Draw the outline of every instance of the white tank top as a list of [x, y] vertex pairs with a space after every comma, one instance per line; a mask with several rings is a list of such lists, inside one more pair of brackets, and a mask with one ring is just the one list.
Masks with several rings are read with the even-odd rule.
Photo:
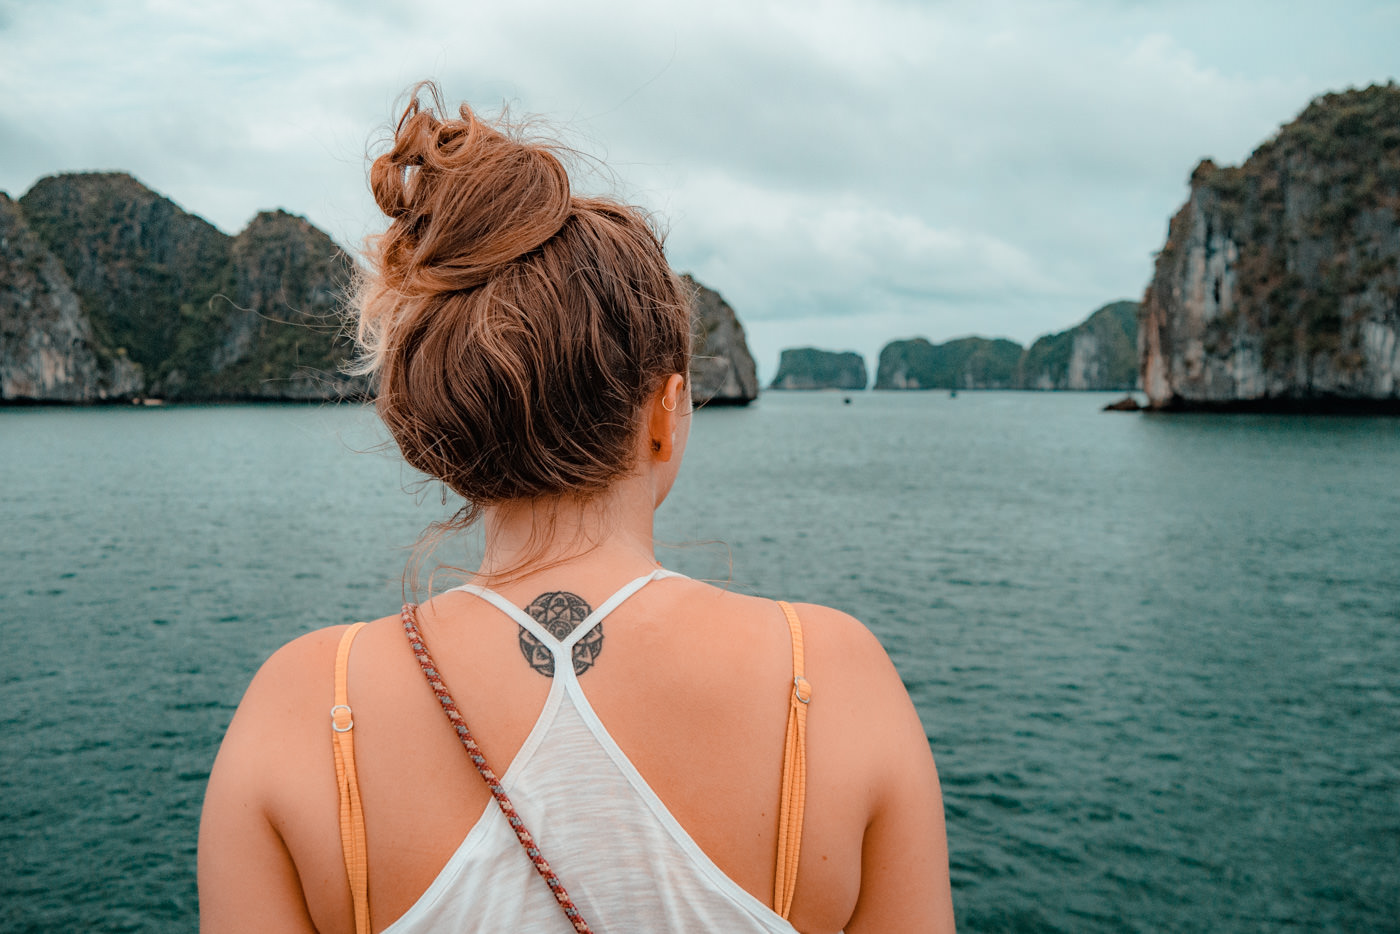
[[[499, 608], [554, 653], [554, 676], [543, 711], [501, 781], [514, 805], [584, 918], [597, 934], [676, 932], [794, 932], [796, 928], [721, 872], [682, 828], [610, 736], [588, 702], [572, 666], [571, 648], [621, 603], [654, 579], [681, 575], [659, 569], [625, 585], [560, 641], [522, 610], [492, 591], [469, 584], [455, 589], [475, 594]], [[432, 932], [571, 932], [573, 927], [528, 857], [499, 808], [492, 801], [425, 893], [384, 934]]]

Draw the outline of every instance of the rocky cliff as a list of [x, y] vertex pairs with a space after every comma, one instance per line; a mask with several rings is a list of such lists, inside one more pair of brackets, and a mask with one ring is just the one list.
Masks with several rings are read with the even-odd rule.
[[352, 274], [351, 263], [327, 235], [301, 217], [279, 211], [261, 213], [232, 241], [227, 275], [228, 313], [217, 344], [211, 348], [212, 372], [206, 383], [214, 395], [242, 393], [257, 398], [313, 400], [364, 396], [369, 388], [363, 380], [347, 377], [341, 367], [354, 351], [340, 316], [346, 290]]
[[83, 314], [73, 283], [58, 260], [29, 227], [18, 205], [0, 192], [0, 400], [48, 400], [74, 402], [126, 397], [139, 391], [142, 381], [140, 368], [122, 354], [109, 354], [94, 340], [89, 318]]
[[1130, 390], [1136, 388], [1138, 379], [1137, 328], [1138, 302], [1120, 301], [1102, 307], [1079, 325], [1069, 330], [1040, 337], [1025, 352], [1017, 365], [1016, 388], [1039, 390]]
[[778, 371], [769, 388], [780, 390], [811, 390], [826, 389], [863, 390], [867, 387], [868, 377], [864, 358], [855, 352], [835, 352], [811, 348], [796, 348], [782, 350]]
[[1022, 346], [1011, 340], [967, 337], [935, 345], [922, 338], [893, 341], [880, 350], [875, 389], [1014, 389], [1016, 372], [1022, 353]]
[[922, 338], [891, 342], [881, 351], [875, 389], [1013, 389], [1036, 390], [1128, 390], [1136, 388], [1138, 376], [1137, 335], [1138, 303], [1121, 301], [1103, 306], [1074, 328], [1041, 337], [1025, 350], [1013, 340], [970, 337], [935, 345]]
[[[368, 396], [368, 380], [344, 376], [343, 366], [354, 350], [338, 314], [353, 272], [352, 262], [328, 236], [304, 219], [281, 211], [262, 213], [233, 238], [123, 173], [80, 173], [43, 178], [17, 203], [0, 193], [0, 402], [100, 402], [154, 396], [183, 401], [252, 400], [335, 400]], [[718, 294], [685, 277], [695, 296], [696, 332], [692, 381], [697, 402], [743, 405], [758, 395], [756, 370], [737, 316]]]
[[[329, 238], [302, 219], [281, 212], [260, 214], [241, 234], [231, 238], [123, 173], [83, 173], [42, 178], [16, 205], [6, 199], [13, 227], [31, 234], [0, 244], [0, 315], [6, 322], [0, 376], [3, 400], [94, 402], [147, 395], [179, 400], [334, 399], [365, 396], [367, 382], [345, 377], [339, 369], [352, 350], [337, 318], [337, 301], [351, 274], [351, 263]], [[63, 308], [62, 314], [40, 315], [22, 273], [37, 248], [50, 258], [48, 272], [38, 278], [47, 290], [47, 307]], [[43, 358], [48, 372], [80, 374], [67, 382], [27, 378]], [[35, 348], [54, 339], [61, 334], [69, 353], [44, 356]]]
[[1221, 168], [1205, 160], [1192, 173], [1190, 198], [1172, 220], [1142, 307], [1139, 334], [1142, 385], [1153, 408], [1400, 411], [1400, 88], [1392, 84], [1320, 97], [1238, 168]]
[[683, 283], [694, 295], [695, 328], [690, 376], [693, 402], [697, 405], [746, 405], [758, 396], [758, 383], [755, 363], [747, 345], [743, 328], [734, 311], [718, 293], [700, 284], [687, 274], [682, 276]]
[[[73, 284], [98, 344], [107, 352], [124, 355], [141, 367], [147, 392], [164, 395], [164, 382], [171, 367], [193, 365], [187, 344], [191, 328], [188, 319], [198, 314], [198, 325], [218, 325], [204, 305], [220, 290], [230, 239], [204, 220], [189, 214], [124, 173], [54, 175], [39, 181], [19, 201], [28, 223], [58, 258]], [[199, 327], [199, 336], [210, 339], [215, 328]]]

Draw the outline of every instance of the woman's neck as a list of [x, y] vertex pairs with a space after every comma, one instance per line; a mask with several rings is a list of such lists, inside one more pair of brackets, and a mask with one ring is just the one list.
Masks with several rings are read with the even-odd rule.
[[653, 544], [654, 505], [645, 485], [624, 477], [603, 493], [582, 501], [573, 498], [513, 502], [486, 508], [483, 518], [485, 551], [478, 576], [489, 579], [525, 577], [538, 570], [583, 562], [601, 568], [635, 569], [654, 565]]

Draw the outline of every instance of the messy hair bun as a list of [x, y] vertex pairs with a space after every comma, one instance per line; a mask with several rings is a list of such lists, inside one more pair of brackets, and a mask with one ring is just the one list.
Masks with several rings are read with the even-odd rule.
[[469, 525], [485, 506], [518, 499], [597, 493], [632, 467], [641, 406], [670, 374], [687, 374], [691, 324], [688, 301], [663, 255], [661, 240], [640, 210], [609, 200], [573, 196], [564, 164], [549, 146], [520, 140], [503, 127], [485, 122], [463, 104], [455, 118], [446, 116], [435, 85], [419, 85], [398, 122], [390, 150], [374, 160], [369, 176], [375, 200], [391, 221], [386, 232], [369, 242], [356, 305], [362, 371], [377, 376], [379, 413], [411, 466], [444, 482], [468, 503], [453, 525]]

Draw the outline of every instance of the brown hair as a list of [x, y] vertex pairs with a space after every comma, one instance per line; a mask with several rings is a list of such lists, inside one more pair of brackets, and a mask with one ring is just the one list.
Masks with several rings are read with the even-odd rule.
[[[683, 288], [664, 258], [661, 238], [642, 211], [608, 199], [575, 197], [555, 146], [522, 140], [506, 126], [483, 121], [463, 103], [456, 118], [446, 116], [437, 88], [427, 82], [415, 88], [394, 132], [392, 147], [373, 161], [369, 179], [376, 202], [392, 222], [385, 233], [368, 241], [356, 302], [360, 371], [378, 376], [377, 409], [409, 464], [463, 496], [467, 504], [444, 528], [463, 529], [479, 518], [482, 507], [514, 500], [554, 497], [590, 497], [633, 468], [641, 406], [669, 375], [689, 372], [690, 310]], [[419, 103], [425, 89], [432, 104]]]

